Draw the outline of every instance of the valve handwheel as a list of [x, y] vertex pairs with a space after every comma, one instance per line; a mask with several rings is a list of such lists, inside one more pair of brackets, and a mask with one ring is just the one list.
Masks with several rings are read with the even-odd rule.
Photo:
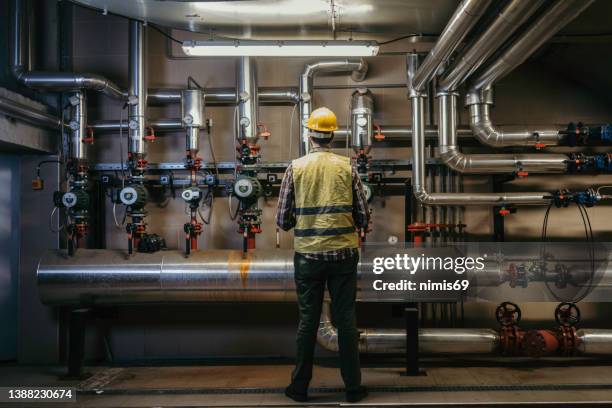
[[580, 322], [580, 318], [581, 314], [578, 306], [574, 303], [566, 302], [562, 302], [556, 307], [555, 312], [555, 317], [556, 321], [560, 326], [567, 327], [574, 327]]
[[519, 323], [521, 319], [521, 311], [518, 305], [514, 303], [510, 302], [502, 302], [496, 309], [495, 315], [497, 320], [500, 325], [505, 326], [511, 326], [515, 325]]

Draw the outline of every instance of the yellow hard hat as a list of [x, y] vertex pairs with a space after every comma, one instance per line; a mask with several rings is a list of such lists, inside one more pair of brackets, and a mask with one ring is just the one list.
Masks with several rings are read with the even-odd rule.
[[332, 132], [338, 129], [336, 116], [333, 111], [325, 107], [321, 107], [313, 111], [310, 116], [307, 124], [307, 128], [313, 131], [322, 132]]

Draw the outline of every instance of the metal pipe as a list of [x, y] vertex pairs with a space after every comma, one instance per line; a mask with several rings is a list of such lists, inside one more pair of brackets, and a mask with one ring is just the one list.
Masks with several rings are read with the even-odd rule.
[[504, 130], [500, 128], [496, 128], [492, 122], [490, 115], [490, 105], [487, 103], [469, 104], [470, 114], [470, 126], [475, 137], [483, 144], [494, 147], [519, 146], [552, 145], [557, 145], [562, 141], [563, 137], [558, 128], [546, 127], [540, 129], [526, 128], [511, 130]]
[[24, 0], [14, 0], [12, 40], [12, 55], [11, 72], [17, 81], [29, 87], [37, 89], [55, 91], [76, 91], [86, 89], [98, 91], [116, 99], [125, 100], [125, 96], [118, 86], [111, 81], [101, 76], [94, 74], [89, 74], [54, 72], [44, 72], [30, 71], [30, 66], [27, 55], [31, 52], [26, 28], [27, 24], [27, 18], [24, 5]]
[[576, 335], [579, 341], [578, 342], [578, 351], [585, 354], [602, 355], [608, 355], [612, 354], [612, 330], [600, 329], [578, 329]]
[[456, 124], [457, 120], [456, 93], [442, 93], [438, 95], [439, 107], [438, 111], [439, 117], [439, 153], [440, 157], [448, 167], [458, 172], [471, 174], [486, 173], [514, 173], [518, 172], [539, 173], [566, 173], [569, 156], [562, 154], [463, 154], [457, 144]]
[[451, 70], [444, 78], [438, 81], [438, 92], [450, 92], [455, 91], [458, 85], [467, 78], [499, 48], [516, 30], [521, 25], [544, 3], [544, 0], [512, 0], [501, 12], [497, 18], [469, 49], [460, 58]]
[[152, 254], [135, 253], [128, 258], [123, 250], [78, 250], [74, 256], [68, 257], [61, 251], [50, 251], [44, 254], [39, 264], [37, 276], [40, 299], [46, 304], [67, 305], [86, 304], [90, 305], [165, 302], [258, 301], [273, 302], [295, 302], [295, 292], [293, 274], [293, 250], [259, 250], [244, 254], [239, 250], [213, 250], [193, 252], [187, 259], [181, 251], [162, 251]]
[[[272, 105], [295, 104], [299, 102], [299, 97], [297, 88], [260, 87], [257, 92], [258, 100], [260, 105]], [[207, 105], [216, 106], [231, 106], [235, 105], [237, 97], [235, 88], [212, 88], [203, 90], [202, 91]], [[157, 89], [153, 88], [148, 90], [148, 105], [162, 105], [167, 104], [180, 103], [182, 89], [173, 89], [167, 88]]]
[[56, 130], [61, 129], [61, 119], [55, 116], [24, 104], [19, 103], [7, 98], [0, 96], [0, 112], [6, 115], [40, 127]]
[[[419, 330], [419, 352], [426, 354], [492, 354], [499, 348], [499, 334], [493, 329], [434, 328], [427, 328]], [[359, 350], [363, 353], [404, 353], [406, 346], [406, 331], [401, 329], [376, 329], [367, 328], [359, 330]], [[319, 328], [317, 334], [317, 341], [319, 345], [330, 351], [338, 352], [338, 335], [337, 330], [332, 323], [328, 304], [326, 301], [323, 306]]]
[[[412, 147], [413, 162], [412, 171], [412, 184], [415, 197], [422, 203], [428, 205], [542, 205], [550, 203], [552, 195], [546, 192], [526, 193], [429, 193], [425, 184], [425, 153], [424, 98], [423, 93], [411, 91], [412, 111], [412, 126], [413, 130]], [[408, 54], [407, 63], [408, 85], [412, 84], [414, 75], [417, 71], [418, 63], [418, 54]]]
[[477, 103], [484, 103], [481, 93], [490, 87], [524, 62], [539, 48], [557, 33], [561, 29], [592, 4], [594, 0], [565, 0], [556, 2], [536, 21], [492, 64], [473, 81], [467, 98], [468, 104]]
[[236, 68], [236, 86], [238, 110], [237, 125], [239, 130], [238, 134], [238, 138], [246, 141], [249, 145], [253, 145], [257, 144], [258, 138], [258, 115], [257, 74], [255, 61], [252, 57], [244, 56], [239, 58]]
[[71, 110], [71, 119], [69, 125], [71, 131], [70, 134], [70, 157], [77, 162], [87, 160], [88, 156], [88, 148], [89, 144], [85, 140], [87, 137], [87, 101], [85, 92], [81, 91], [76, 93], [70, 98]]
[[312, 102], [313, 82], [316, 74], [324, 72], [352, 72], [352, 79], [358, 83], [364, 80], [368, 70], [367, 64], [364, 59], [359, 60], [347, 59], [346, 60], [328, 61], [318, 62], [306, 65], [303, 72], [300, 77], [300, 86], [299, 90], [300, 94], [299, 115], [301, 119], [300, 124], [300, 156], [307, 154], [309, 150], [308, 130], [306, 123], [310, 115], [312, 108]]
[[413, 92], [419, 93], [422, 92], [427, 84], [436, 73], [440, 67], [454, 51], [464, 38], [469, 31], [480, 18], [490, 4], [491, 0], [463, 0], [456, 10], [436, 42], [436, 44], [430, 51], [417, 72], [414, 73], [410, 88], [411, 96]]
[[128, 151], [133, 154], [144, 156], [146, 153], [145, 138], [147, 95], [145, 66], [146, 62], [146, 29], [142, 22], [131, 20], [129, 22], [129, 65], [128, 69], [129, 75], [128, 118], [128, 124], [129, 140]]
[[[163, 119], [151, 120], [146, 124], [152, 128], [157, 132], [175, 132], [183, 129], [183, 124], [182, 119], [178, 118], [173, 119]], [[120, 124], [120, 121], [112, 120], [100, 120], [89, 123], [89, 127], [93, 129], [96, 132], [119, 132], [120, 129], [127, 131], [129, 127], [126, 121]]]

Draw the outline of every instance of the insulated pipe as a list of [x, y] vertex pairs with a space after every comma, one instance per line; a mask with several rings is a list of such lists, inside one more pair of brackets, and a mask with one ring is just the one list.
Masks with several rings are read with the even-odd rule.
[[56, 130], [61, 129], [62, 124], [60, 119], [43, 111], [1, 96], [0, 97], [0, 112], [6, 115], [40, 127]]
[[557, 145], [562, 141], [563, 137], [559, 130], [555, 128], [530, 129], [526, 128], [515, 130], [505, 130], [495, 127], [490, 116], [490, 103], [478, 103], [469, 105], [470, 115], [470, 126], [475, 137], [483, 144], [494, 147], [516, 146]]
[[411, 85], [410, 87], [411, 97], [414, 92], [421, 93], [440, 67], [449, 57], [464, 38], [469, 31], [480, 18], [490, 4], [491, 0], [463, 0], [456, 10], [441, 34], [436, 44], [430, 51], [418, 70], [411, 79]]
[[466, 104], [479, 103], [485, 103], [482, 99], [482, 92], [490, 87], [524, 62], [539, 48], [557, 33], [561, 29], [592, 4], [594, 0], [565, 0], [557, 1], [536, 21], [531, 25], [523, 35], [517, 40], [490, 66], [472, 82]]
[[142, 156], [146, 155], [145, 137], [147, 96], [145, 64], [146, 64], [146, 30], [142, 22], [131, 20], [129, 22], [129, 65], [128, 69], [129, 73], [128, 122], [129, 141], [128, 150], [131, 154]]
[[443, 93], [438, 95], [439, 109], [439, 156], [449, 168], [458, 172], [471, 174], [486, 173], [515, 173], [519, 172], [538, 173], [565, 173], [567, 169], [567, 162], [570, 158], [563, 154], [465, 154], [461, 152], [457, 142], [456, 126], [457, 112], [456, 105], [457, 93]]
[[438, 81], [438, 92], [451, 92], [455, 90], [460, 83], [468, 77], [498, 49], [516, 30], [521, 25], [544, 3], [544, 0], [512, 0], [501, 12], [497, 18], [470, 48], [460, 58], [447, 75]]
[[345, 59], [347, 60], [329, 61], [323, 61], [306, 65], [303, 72], [300, 77], [300, 103], [299, 108], [300, 112], [299, 117], [301, 118], [300, 127], [300, 156], [306, 155], [309, 151], [309, 141], [308, 136], [309, 132], [306, 124], [310, 116], [312, 109], [312, 97], [314, 76], [319, 73], [326, 72], [352, 72], [352, 79], [358, 83], [364, 80], [368, 70], [368, 64], [363, 60]]
[[77, 162], [87, 160], [88, 156], [88, 144], [85, 140], [87, 137], [87, 103], [85, 91], [75, 93], [70, 99], [72, 116], [69, 124], [70, 130], [70, 158]]
[[238, 138], [242, 140], [246, 140], [249, 145], [256, 145], [258, 140], [258, 107], [257, 84], [257, 76], [255, 60], [252, 57], [244, 56], [239, 58], [236, 68], [236, 85], [238, 113], [237, 124], [239, 130], [238, 134]]
[[[294, 104], [299, 103], [299, 96], [296, 88], [280, 88], [260, 87], [257, 92], [258, 100], [260, 105], [271, 105]], [[235, 105], [237, 97], [235, 88], [213, 88], [202, 90], [207, 105], [214, 106], [231, 106]], [[147, 96], [149, 105], [159, 105], [177, 103], [181, 103], [181, 89], [173, 89], [163, 88], [161, 89], [149, 89]]]
[[[164, 119], [150, 120], [147, 125], [151, 127], [157, 132], [175, 132], [183, 129], [183, 123], [181, 118], [177, 118], [175, 119]], [[89, 127], [91, 128], [96, 132], [117, 132], [121, 129], [125, 131], [129, 130], [128, 124], [125, 120], [121, 125], [120, 121], [112, 120], [100, 120], [89, 123]]]
[[[116, 99], [125, 100], [125, 96], [118, 86], [111, 81], [101, 76], [94, 74], [88, 74], [53, 72], [42, 72], [30, 71], [28, 58], [29, 48], [29, 39], [26, 30], [26, 20], [24, 0], [14, 0], [12, 40], [12, 55], [11, 72], [17, 81], [31, 88], [54, 91], [75, 91], [86, 89], [97, 91]], [[28, 41], [24, 40], [28, 37]]]
[[[499, 348], [499, 334], [493, 329], [433, 328], [427, 329], [419, 329], [419, 352], [426, 354], [492, 354]], [[359, 351], [363, 353], [404, 353], [406, 348], [406, 331], [401, 329], [367, 329], [359, 329]], [[323, 306], [317, 337], [318, 344], [327, 350], [338, 352], [338, 335], [337, 330], [332, 323], [329, 305], [326, 301]]]
[[427, 191], [425, 180], [425, 141], [424, 108], [424, 97], [422, 93], [414, 91], [410, 86], [413, 82], [414, 75], [417, 71], [418, 59], [418, 54], [407, 54], [407, 73], [412, 105], [412, 126], [413, 130], [412, 147], [413, 162], [412, 171], [412, 184], [415, 197], [422, 203], [428, 205], [544, 205], [550, 203], [553, 197], [550, 193], [543, 192], [529, 193], [431, 193]]
[[369, 150], [372, 144], [373, 132], [373, 118], [374, 104], [372, 94], [368, 88], [362, 88], [354, 91], [351, 98], [351, 146], [357, 153], [361, 150]]

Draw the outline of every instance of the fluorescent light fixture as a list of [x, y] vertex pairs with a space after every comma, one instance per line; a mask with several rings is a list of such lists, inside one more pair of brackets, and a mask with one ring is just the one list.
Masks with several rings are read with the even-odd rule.
[[284, 41], [262, 40], [205, 40], [203, 41], [185, 41], [182, 46], [184, 53], [191, 56], [269, 56], [292, 57], [314, 56], [357, 57], [374, 56], [378, 54], [379, 47], [377, 41], [339, 40], [322, 41], [304, 40], [290, 40]]

